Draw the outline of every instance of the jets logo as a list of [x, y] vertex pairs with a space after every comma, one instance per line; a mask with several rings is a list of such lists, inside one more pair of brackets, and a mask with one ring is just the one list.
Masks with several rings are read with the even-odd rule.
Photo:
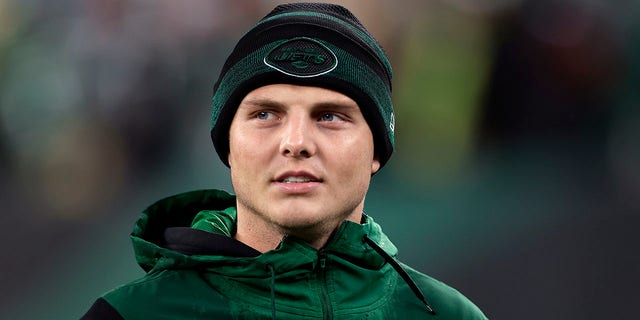
[[327, 47], [318, 41], [308, 38], [302, 37], [289, 40], [279, 45], [269, 52], [269, 53], [264, 59], [264, 63], [270, 67], [288, 75], [296, 77], [313, 77], [325, 74], [336, 68], [338, 62], [336, 55]]

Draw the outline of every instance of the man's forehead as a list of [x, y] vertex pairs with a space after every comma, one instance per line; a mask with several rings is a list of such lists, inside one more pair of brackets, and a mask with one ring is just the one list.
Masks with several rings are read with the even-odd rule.
[[350, 97], [340, 92], [321, 87], [311, 86], [305, 86], [286, 84], [271, 84], [265, 86], [259, 87], [248, 93], [241, 101], [240, 106], [245, 105], [268, 106], [280, 106], [294, 104], [310, 104], [319, 106], [332, 107], [354, 108], [359, 109], [357, 102]]

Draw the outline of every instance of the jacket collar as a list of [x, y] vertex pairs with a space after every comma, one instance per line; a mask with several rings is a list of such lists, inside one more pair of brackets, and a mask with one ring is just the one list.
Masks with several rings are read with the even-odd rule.
[[[255, 256], [245, 253], [229, 252], [228, 248], [222, 250], [214, 246], [209, 248], [205, 245], [196, 252], [187, 252], [183, 250], [176, 250], [176, 243], [167, 238], [167, 232], [177, 227], [190, 234], [194, 234], [196, 246], [203, 245], [199, 237], [209, 238], [214, 243], [219, 244], [221, 235], [234, 246], [231, 236], [235, 231], [236, 216], [235, 211], [235, 197], [223, 191], [215, 190], [199, 190], [185, 193], [163, 199], [155, 203], [144, 211], [131, 234], [138, 263], [147, 271], [155, 269], [192, 267], [198, 265], [203, 267], [214, 266], [222, 273], [228, 267], [228, 272], [263, 273], [263, 269], [254, 266], [272, 266], [278, 274], [294, 270], [313, 270], [319, 260], [319, 255], [325, 254], [345, 264], [353, 264], [369, 269], [378, 269], [385, 263], [384, 259], [362, 241], [365, 235], [380, 245], [390, 256], [397, 255], [397, 249], [384, 234], [379, 225], [370, 217], [364, 214], [362, 224], [346, 221], [342, 224], [323, 249], [317, 250], [304, 241], [294, 237], [285, 237], [276, 249]], [[198, 226], [198, 222], [205, 221], [212, 222], [200, 225], [210, 225], [210, 230]], [[196, 228], [201, 230], [190, 229], [193, 221]], [[185, 237], [180, 236], [178, 241], [184, 241]]]

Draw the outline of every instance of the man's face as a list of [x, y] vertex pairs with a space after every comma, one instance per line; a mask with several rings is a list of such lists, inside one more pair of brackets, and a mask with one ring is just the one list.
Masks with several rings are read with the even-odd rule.
[[345, 219], [359, 222], [371, 176], [381, 167], [379, 161], [375, 158], [372, 133], [356, 102], [347, 96], [324, 88], [279, 84], [261, 87], [249, 93], [242, 101], [232, 121], [229, 134], [229, 161], [233, 186], [237, 195], [238, 213], [239, 219], [254, 219], [253, 224], [294, 235], [331, 232]]

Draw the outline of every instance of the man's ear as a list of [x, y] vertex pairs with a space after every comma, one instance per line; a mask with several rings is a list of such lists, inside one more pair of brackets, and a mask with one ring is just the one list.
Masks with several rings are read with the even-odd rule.
[[380, 168], [381, 166], [378, 156], [375, 156], [372, 162], [371, 169], [371, 173], [372, 175], [376, 173]]

